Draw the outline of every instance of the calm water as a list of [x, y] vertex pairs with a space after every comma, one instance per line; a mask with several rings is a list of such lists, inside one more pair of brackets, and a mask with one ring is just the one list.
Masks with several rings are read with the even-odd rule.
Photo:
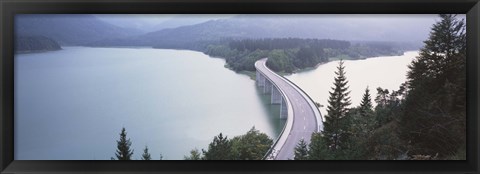
[[278, 119], [279, 107], [269, 105], [269, 97], [261, 94], [255, 86], [255, 82], [248, 77], [224, 68], [225, 60], [210, 57], [199, 52], [180, 50], [169, 50], [142, 48], [101, 48], [67, 47], [60, 51], [15, 55], [15, 160], [45, 159], [69, 159], [80, 160], [87, 159], [108, 160], [114, 155], [121, 128], [125, 126], [134, 150], [134, 159], [139, 159], [144, 148], [147, 144], [153, 159], [159, 159], [161, 153], [167, 159], [182, 159], [192, 148], [205, 149], [214, 136], [221, 132], [231, 137], [245, 133], [253, 126], [273, 138], [277, 137], [285, 122]]
[[[374, 57], [362, 60], [346, 60], [344, 64], [349, 87], [352, 106], [356, 107], [359, 105], [366, 88], [369, 87], [373, 104], [377, 93], [376, 88], [380, 87], [384, 89], [394, 90], [398, 90], [401, 83], [405, 82], [408, 69], [407, 67], [416, 56], [418, 56], [418, 51], [410, 51], [401, 56]], [[338, 61], [334, 61], [320, 65], [315, 69], [294, 74], [285, 77], [292, 81], [305, 91], [313, 100], [325, 106], [319, 109], [324, 117], [327, 114], [326, 109], [328, 102], [329, 92], [333, 86], [334, 79], [335, 75], [334, 72], [337, 71]]]

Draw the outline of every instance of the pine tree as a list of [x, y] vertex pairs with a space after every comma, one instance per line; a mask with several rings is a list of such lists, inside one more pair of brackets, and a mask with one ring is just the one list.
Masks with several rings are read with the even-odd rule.
[[369, 88], [367, 87], [365, 90], [365, 92], [362, 98], [362, 100], [360, 104], [361, 111], [362, 115], [366, 115], [368, 113], [366, 112], [372, 111], [372, 106], [371, 97], [369, 92]]
[[184, 156], [184, 160], [201, 160], [202, 158], [201, 154], [198, 149], [194, 148], [196, 149], [192, 149], [190, 152], [190, 155], [188, 156]]
[[360, 106], [360, 118], [359, 123], [361, 127], [361, 130], [358, 131], [360, 131], [364, 134], [360, 136], [368, 136], [371, 132], [373, 129], [375, 124], [374, 113], [373, 113], [371, 97], [369, 91], [370, 91], [368, 87], [367, 87], [361, 101]]
[[207, 151], [206, 151], [202, 149], [204, 156], [206, 160], [227, 160], [231, 159], [230, 155], [231, 145], [232, 147], [231, 143], [226, 136], [224, 138], [222, 133], [221, 133], [217, 136], [215, 136], [213, 142], [210, 143]]
[[414, 148], [413, 153], [425, 155], [427, 154], [434, 155], [438, 153], [442, 156], [455, 154], [458, 148], [465, 146], [466, 142], [465, 126], [466, 122], [466, 45], [465, 22], [450, 14], [440, 14], [441, 20], [433, 25], [429, 38], [425, 41], [425, 45], [420, 51], [420, 55], [412, 61], [407, 77], [408, 93], [405, 103], [405, 112], [401, 118], [402, 132], [401, 130], [402, 137], [405, 141], [409, 141]]
[[142, 155], [142, 160], [151, 160], [151, 156], [149, 152], [148, 151], [148, 146], [145, 146], [144, 153]]
[[333, 159], [333, 154], [331, 150], [329, 150], [327, 143], [321, 133], [314, 132], [311, 137], [311, 141], [309, 145], [308, 152], [308, 159], [311, 160], [329, 160]]
[[343, 143], [343, 150], [337, 158], [338, 159], [347, 159], [349, 160], [366, 159], [368, 152], [367, 147], [367, 143], [372, 135], [374, 129], [375, 121], [374, 117], [374, 113], [372, 109], [372, 103], [371, 98], [368, 87], [367, 87], [361, 101], [360, 106], [350, 109], [347, 114], [347, 117], [349, 117], [349, 125], [350, 129], [349, 134], [350, 136]]
[[337, 75], [334, 79], [334, 87], [332, 87], [332, 92], [329, 92], [330, 94], [328, 101], [326, 120], [324, 126], [323, 134], [330, 148], [335, 151], [337, 149], [341, 147], [342, 142], [347, 138], [348, 134], [348, 120], [346, 117], [350, 104], [350, 100], [348, 88], [347, 84], [348, 82], [345, 76], [345, 68], [343, 65], [343, 60], [341, 60], [338, 67], [335, 73]]
[[301, 139], [299, 143], [297, 145], [294, 150], [295, 150], [294, 153], [295, 153], [294, 160], [307, 160], [308, 158], [308, 150], [306, 142], [305, 143], [304, 139]]
[[122, 130], [120, 134], [120, 140], [117, 140], [117, 149], [116, 154], [115, 154], [118, 160], [131, 160], [131, 156], [133, 155], [133, 151], [134, 150], [130, 149], [131, 143], [130, 139], [127, 139], [127, 134], [124, 127]]

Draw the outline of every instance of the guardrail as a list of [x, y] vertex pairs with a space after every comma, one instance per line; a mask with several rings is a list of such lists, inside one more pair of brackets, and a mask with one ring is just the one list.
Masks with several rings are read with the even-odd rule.
[[[285, 132], [286, 128], [290, 128], [290, 131], [293, 126], [293, 108], [291, 105], [290, 101], [286, 95], [283, 90], [282, 90], [267, 76], [261, 71], [259, 71], [262, 75], [270, 81], [278, 90], [282, 95], [288, 107], [288, 111], [287, 122], [281, 132], [279, 137], [274, 141], [274, 143], [264, 156], [263, 159], [267, 159], [271, 154], [272, 152], [275, 153], [277, 152], [273, 151], [277, 149], [280, 150], [283, 146], [289, 134], [285, 134]], [[266, 66], [266, 61], [262, 65], [267, 70], [276, 76], [284, 80], [291, 85], [306, 99], [310, 106], [315, 116], [316, 126], [317, 124], [317, 130], [315, 131], [319, 132], [323, 130], [323, 118], [319, 109], [310, 96], [302, 89], [297, 85], [288, 79], [284, 77], [279, 75], [271, 70], [267, 67]], [[274, 153], [273, 158], [277, 157]], [[281, 141], [283, 142], [279, 144], [280, 140]], [[256, 64], [258, 62], [255, 62], [255, 66]], [[281, 147], [276, 147], [279, 146]]]
[[[323, 118], [320, 111], [316, 105], [313, 100], [304, 90], [299, 87], [294, 83], [288, 79], [282, 76], [279, 77], [281, 77], [287, 81], [295, 87], [304, 97], [308, 98], [307, 102], [308, 102], [312, 109], [314, 113], [316, 118], [317, 128], [317, 132], [319, 132], [323, 130]], [[320, 120], [320, 122], [317, 121]], [[313, 109], [314, 108], [316, 109]]]
[[[281, 88], [279, 88], [277, 84], [273, 83], [273, 81], [261, 71], [259, 71], [262, 75], [270, 81], [281, 94], [283, 99], [284, 99], [287, 106], [287, 121], [279, 136], [276, 139], [269, 150], [266, 153], [262, 159], [264, 160], [268, 158], [271, 154], [271, 152], [276, 153], [276, 149], [280, 150], [283, 146], [285, 143], [289, 133], [285, 134], [286, 129], [288, 132], [293, 128], [293, 120], [294, 122], [293, 115], [293, 108], [289, 99], [285, 93]], [[278, 76], [277, 74], [272, 71], [267, 67], [267, 68], [266, 69], [272, 73]], [[275, 158], [276, 154], [274, 154], [273, 158]], [[288, 128], [290, 129], [288, 131], [287, 128]], [[267, 66], [263, 65], [264, 66], [266, 67]]]

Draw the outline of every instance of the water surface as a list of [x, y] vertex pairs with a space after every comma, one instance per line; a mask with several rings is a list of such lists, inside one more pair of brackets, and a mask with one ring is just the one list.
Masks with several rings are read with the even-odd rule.
[[230, 137], [243, 134], [253, 126], [271, 137], [276, 139], [285, 122], [279, 119], [279, 107], [269, 105], [269, 96], [261, 94], [249, 77], [224, 68], [225, 60], [217, 58], [212, 58], [202, 53], [193, 51], [140, 48], [103, 48], [67, 47], [60, 51], [15, 55], [15, 108], [14, 112], [15, 136], [15, 160], [93, 160], [108, 160], [114, 155], [121, 128], [125, 126], [134, 150], [133, 159], [140, 159], [144, 147], [148, 146], [153, 159], [159, 159], [161, 154], [166, 159], [182, 159], [192, 148], [205, 149], [216, 134], [221, 132]]
[[[398, 90], [400, 85], [405, 82], [408, 69], [408, 66], [415, 57], [418, 56], [418, 51], [409, 51], [400, 56], [386, 56], [369, 58], [362, 60], [345, 60], [344, 64], [349, 87], [352, 106], [355, 107], [359, 105], [367, 87], [369, 88], [372, 101], [375, 104], [374, 100], [377, 94], [377, 87], [392, 90]], [[286, 76], [290, 80], [296, 84], [306, 92], [315, 102], [319, 102], [323, 107], [319, 108], [323, 116], [327, 115], [326, 109], [328, 102], [329, 93], [332, 89], [335, 75], [339, 61], [333, 61], [320, 65], [314, 69]]]

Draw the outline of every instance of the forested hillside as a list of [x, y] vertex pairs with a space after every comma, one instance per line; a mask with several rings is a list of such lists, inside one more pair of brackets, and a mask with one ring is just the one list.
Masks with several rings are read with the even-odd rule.
[[61, 46], [54, 40], [46, 37], [40, 36], [26, 36], [24, 37], [16, 37], [15, 42], [15, 52], [18, 53], [25, 53], [43, 51], [47, 51], [60, 50]]
[[281, 38], [266, 39], [226, 39], [220, 42], [209, 44], [203, 52], [211, 56], [225, 58], [228, 66], [235, 71], [255, 71], [254, 62], [262, 58], [268, 57], [267, 66], [273, 70], [279, 72], [291, 73], [296, 70], [315, 66], [320, 63], [327, 62], [332, 59], [359, 59], [383, 55], [397, 55], [402, 54], [405, 49], [397, 44], [388, 42], [358, 42], [353, 45], [349, 42], [340, 40], [316, 39]]
[[230, 38], [241, 39], [289, 38], [301, 38], [344, 40], [358, 42], [373, 41], [394, 42], [401, 43], [410, 50], [417, 50], [421, 45], [421, 41], [427, 38], [428, 32], [428, 26], [434, 22], [431, 18], [399, 18], [394, 16], [385, 20], [371, 20], [368, 18], [357, 18], [354, 16], [345, 16], [345, 18], [331, 17], [315, 17], [300, 15], [240, 15], [232, 18], [212, 20], [197, 24], [159, 30], [142, 35], [123, 38], [111, 38], [95, 41], [88, 45], [92, 46], [152, 46], [156, 48], [188, 49], [197, 50], [205, 49], [196, 43], [212, 42]]
[[84, 45], [88, 43], [111, 38], [121, 38], [141, 34], [137, 31], [123, 28], [101, 21], [92, 15], [84, 14], [72, 14], [68, 15], [64, 14], [60, 15], [50, 14], [23, 14], [15, 16], [15, 35], [20, 36], [44, 36], [55, 40], [62, 45]]

